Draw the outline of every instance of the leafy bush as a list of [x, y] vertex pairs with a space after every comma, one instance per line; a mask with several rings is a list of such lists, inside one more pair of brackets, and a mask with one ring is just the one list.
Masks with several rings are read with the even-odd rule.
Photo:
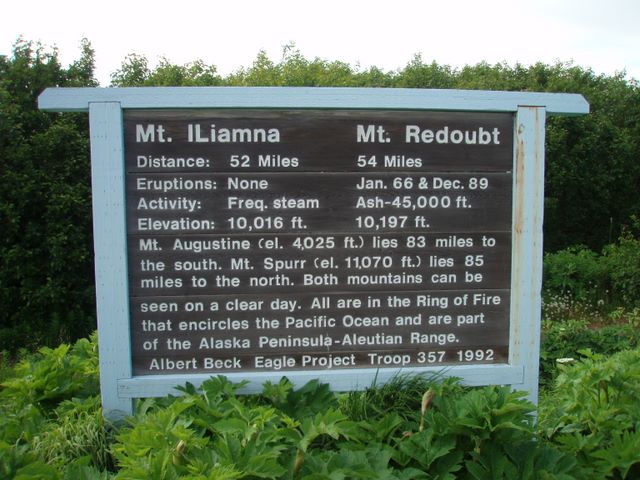
[[583, 303], [595, 299], [603, 299], [607, 298], [610, 286], [607, 268], [599, 255], [583, 246], [574, 246], [554, 253], [547, 253], [544, 257], [544, 286], [547, 297], [554, 296], [562, 298], [569, 298], [573, 301]]
[[584, 357], [574, 364], [562, 367], [554, 386], [552, 398], [540, 411], [540, 428], [545, 438], [575, 457], [583, 470], [584, 478], [596, 479], [615, 478], [640, 478], [640, 472], [640, 376], [640, 349], [621, 352], [608, 356], [582, 351]]
[[547, 253], [544, 257], [544, 299], [546, 306], [552, 306], [560, 300], [574, 306], [586, 305], [590, 311], [610, 309], [621, 306], [630, 309], [640, 306], [640, 240], [627, 231], [614, 243], [605, 246], [601, 256], [583, 246], [572, 247], [553, 253]]
[[8, 351], [0, 351], [0, 383], [5, 379], [13, 375], [13, 369], [12, 365], [11, 356]]
[[611, 284], [612, 294], [619, 304], [628, 307], [640, 307], [640, 239], [633, 236], [630, 232], [626, 232], [619, 240], [616, 244], [608, 245], [604, 248], [603, 252], [604, 256], [603, 261], [611, 279]]
[[0, 478], [9, 480], [13, 479], [32, 480], [30, 479], [57, 480], [61, 478], [56, 469], [52, 466], [46, 464], [29, 451], [28, 445], [22, 445], [18, 446], [10, 445], [3, 441], [0, 441]]
[[59, 404], [63, 401], [78, 397], [84, 398], [98, 394], [99, 387], [97, 345], [97, 337], [95, 333], [90, 340], [80, 339], [72, 346], [63, 344], [54, 349], [47, 347], [41, 348], [39, 352], [21, 361], [15, 368], [15, 377], [5, 381], [2, 385], [1, 398], [10, 398], [17, 407], [34, 406], [44, 413], [49, 413]]
[[98, 375], [97, 340], [95, 334], [90, 340], [81, 339], [72, 347], [64, 344], [55, 349], [43, 348], [39, 353], [29, 356], [16, 365], [13, 370], [13, 376], [2, 383], [0, 389], [0, 439], [10, 444], [19, 444], [32, 441], [44, 428], [49, 418], [57, 416], [56, 410], [61, 403], [78, 398], [97, 398], [99, 384]]
[[111, 465], [108, 443], [109, 427], [104, 422], [98, 394], [98, 372], [97, 339], [95, 335], [90, 340], [81, 339], [72, 346], [63, 344], [54, 349], [43, 347], [38, 353], [29, 355], [12, 368], [12, 376], [3, 381], [0, 391], [0, 478], [77, 480], [82, 479], [107, 479], [108, 475], [99, 471]]
[[506, 479], [515, 478], [526, 479], [543, 478], [572, 479], [575, 463], [572, 458], [559, 452], [552, 447], [535, 443], [533, 436], [533, 419], [529, 415], [534, 409], [533, 405], [523, 399], [523, 392], [513, 392], [507, 387], [486, 387], [478, 389], [466, 390], [464, 394], [444, 397], [436, 395], [423, 417], [424, 428], [399, 443], [399, 463], [405, 467], [413, 468], [419, 475], [411, 478]]
[[603, 302], [591, 303], [588, 301], [578, 301], [568, 294], [560, 295], [550, 294], [548, 293], [542, 297], [542, 324], [544, 329], [555, 322], [563, 322], [569, 320], [576, 320], [594, 324], [602, 323], [606, 316]]
[[613, 325], [600, 328], [590, 328], [586, 320], [567, 320], [569, 321], [553, 322], [547, 323], [542, 336], [540, 356], [540, 383], [546, 385], [555, 378], [560, 364], [557, 360], [568, 359], [565, 361], [577, 360], [585, 357], [581, 352], [588, 351], [605, 355], [611, 355], [617, 352], [640, 346], [640, 331], [633, 325]]
[[[142, 402], [130, 428], [122, 430], [113, 449], [119, 466], [117, 479], [170, 478], [208, 479], [214, 478], [324, 479], [337, 478], [407, 479], [430, 478], [492, 479], [509, 478], [574, 478], [571, 473], [576, 461], [552, 447], [536, 443], [531, 413], [535, 407], [506, 387], [464, 388], [452, 380], [443, 383], [427, 382], [429, 387], [414, 402], [417, 409], [405, 420], [386, 405], [389, 390], [379, 393], [369, 390], [367, 407], [376, 414], [365, 420], [352, 418], [343, 410], [353, 411], [353, 398], [340, 400], [342, 408], [336, 409], [337, 396], [315, 381], [295, 391], [285, 379], [278, 384], [268, 384], [260, 397], [242, 397], [235, 395], [240, 385], [231, 383], [222, 376], [203, 382], [201, 392], [189, 386], [183, 389], [184, 397]], [[419, 383], [407, 378], [396, 381], [396, 387]], [[292, 417], [275, 405], [297, 415]]]

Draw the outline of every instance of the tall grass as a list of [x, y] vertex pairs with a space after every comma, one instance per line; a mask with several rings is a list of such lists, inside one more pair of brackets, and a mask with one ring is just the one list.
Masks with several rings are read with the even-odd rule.
[[444, 378], [443, 374], [423, 375], [399, 374], [384, 384], [377, 384], [375, 380], [371, 386], [361, 391], [352, 391], [343, 395], [340, 403], [342, 411], [351, 419], [357, 421], [363, 420], [368, 421], [375, 420], [382, 417], [392, 411], [397, 414], [406, 421], [412, 422], [419, 422], [423, 398], [426, 392], [430, 390], [441, 396], [452, 395], [463, 390], [456, 378]]

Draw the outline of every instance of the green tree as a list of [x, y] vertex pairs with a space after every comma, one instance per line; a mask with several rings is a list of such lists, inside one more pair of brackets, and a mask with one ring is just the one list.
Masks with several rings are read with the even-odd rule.
[[603, 245], [615, 241], [631, 218], [640, 212], [640, 129], [640, 91], [636, 82], [626, 80], [622, 74], [612, 76], [596, 75], [589, 70], [566, 66], [562, 69], [556, 68], [550, 87], [555, 91], [575, 91], [583, 94], [590, 103], [591, 111], [589, 115], [575, 119], [567, 118], [552, 118], [547, 129], [547, 159], [545, 225], [545, 241], [549, 250], [556, 250], [578, 243], [586, 245], [595, 250], [600, 250]]
[[21, 346], [56, 345], [63, 341], [89, 334], [94, 327], [91, 247], [90, 192], [90, 170], [88, 156], [88, 123], [85, 115], [51, 114], [38, 111], [37, 95], [47, 86], [97, 86], [93, 73], [94, 63], [93, 51], [87, 39], [82, 41], [80, 58], [66, 69], [59, 64], [57, 50], [48, 51], [38, 44], [20, 39], [14, 44], [12, 57], [0, 56], [0, 208], [0, 349], [14, 350]]
[[438, 65], [435, 61], [429, 64], [424, 63], [420, 55], [415, 55], [413, 59], [406, 65], [406, 67], [398, 72], [394, 79], [393, 86], [405, 88], [456, 88], [456, 73], [449, 66]]
[[165, 86], [211, 86], [220, 85], [221, 80], [214, 66], [208, 66], [199, 60], [183, 65], [173, 65], [165, 58], [161, 59], [158, 65], [154, 70], [150, 70], [148, 60], [145, 56], [130, 54], [125, 59], [119, 69], [111, 75], [112, 85], [116, 87]]

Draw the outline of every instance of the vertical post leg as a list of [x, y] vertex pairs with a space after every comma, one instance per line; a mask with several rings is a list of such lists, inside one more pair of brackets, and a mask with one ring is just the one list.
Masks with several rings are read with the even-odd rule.
[[93, 221], [99, 351], [102, 404], [105, 417], [115, 421], [133, 412], [132, 399], [118, 397], [118, 379], [128, 378], [132, 376], [128, 301], [125, 184], [122, 114], [120, 104], [116, 102], [101, 102], [89, 104], [90, 121], [92, 190], [93, 194]]
[[541, 305], [542, 266], [543, 256], [542, 233], [544, 198], [544, 171], [545, 107], [519, 107], [516, 115], [515, 136], [514, 191], [512, 268], [511, 327], [512, 348], [510, 354], [510, 363], [524, 365], [524, 384], [513, 385], [514, 389], [529, 391], [529, 400], [537, 404], [538, 394]]

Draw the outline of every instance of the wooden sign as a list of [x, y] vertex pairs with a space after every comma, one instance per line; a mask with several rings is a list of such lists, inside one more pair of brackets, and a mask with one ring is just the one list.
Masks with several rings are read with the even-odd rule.
[[245, 392], [258, 392], [265, 380], [278, 381], [284, 374], [297, 385], [316, 378], [339, 390], [364, 388], [402, 373], [454, 375], [471, 385], [506, 384], [528, 391], [532, 402], [537, 399], [539, 349], [545, 116], [587, 114], [589, 106], [581, 96], [568, 94], [397, 89], [319, 88], [211, 88], [48, 89], [39, 97], [40, 108], [57, 111], [90, 111], [96, 285], [102, 398], [105, 414], [113, 419], [132, 412], [134, 398], [166, 395], [187, 381], [197, 385], [212, 375], [224, 374], [234, 381], [247, 380]]
[[503, 363], [508, 360], [511, 246], [513, 114], [505, 113], [380, 112], [332, 110], [126, 110], [124, 124], [133, 375], [185, 373], [381, 368], [433, 365]]

